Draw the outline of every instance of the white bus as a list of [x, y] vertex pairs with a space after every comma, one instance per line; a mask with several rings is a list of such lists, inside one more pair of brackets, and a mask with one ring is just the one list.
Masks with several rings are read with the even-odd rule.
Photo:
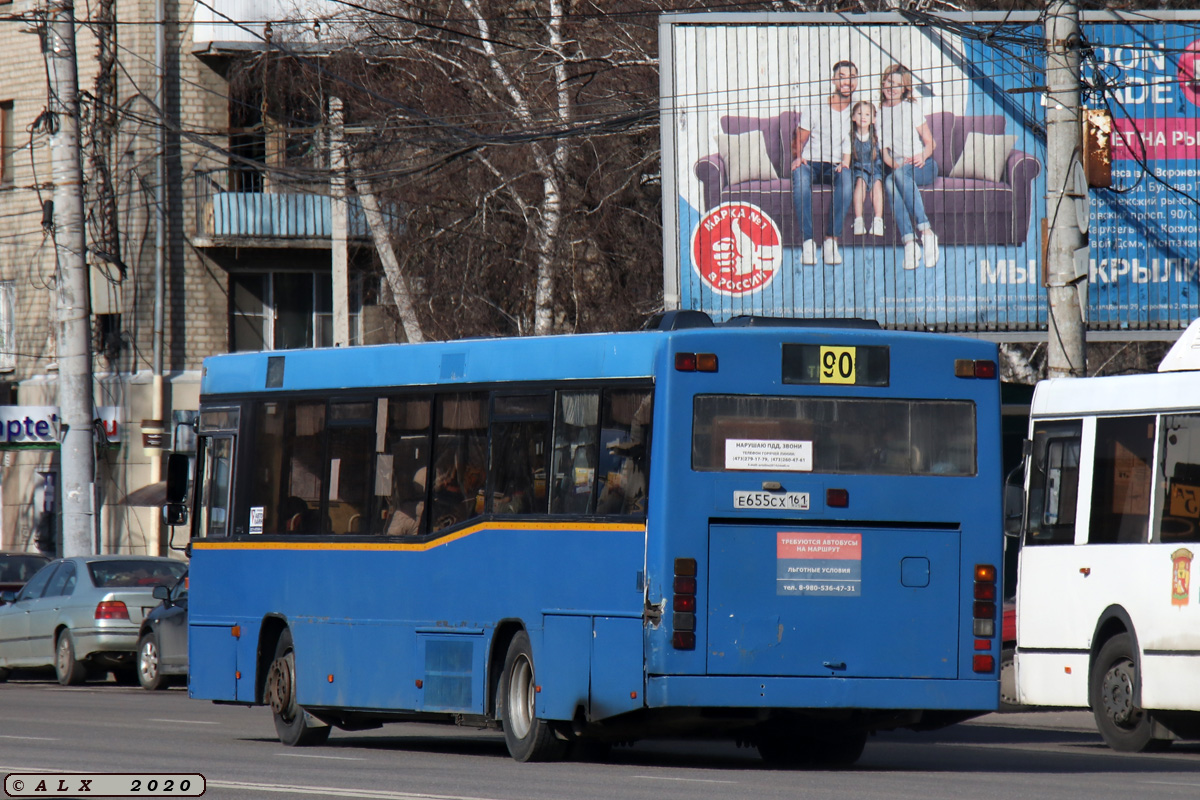
[[1200, 551], [1200, 320], [1196, 321], [1170, 351], [1156, 374], [1043, 381], [1037, 385], [1032, 402], [1017, 587], [1016, 685], [1019, 702], [1030, 705], [1091, 708], [1104, 741], [1118, 751], [1162, 750], [1174, 739], [1200, 738], [1200, 591], [1192, 592], [1192, 560]]

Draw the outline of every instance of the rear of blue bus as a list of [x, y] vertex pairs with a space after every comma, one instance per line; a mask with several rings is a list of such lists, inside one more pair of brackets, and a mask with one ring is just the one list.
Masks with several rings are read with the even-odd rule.
[[1002, 558], [1000, 395], [995, 345], [958, 337], [858, 329], [750, 328], [682, 331], [672, 335], [664, 367], [658, 374], [655, 457], [647, 550], [646, 706], [685, 729], [724, 728], [756, 744], [770, 758], [773, 740], [791, 748], [798, 733], [819, 741], [855, 741], [869, 731], [897, 727], [937, 727], [997, 708], [1000, 649], [997, 596]]

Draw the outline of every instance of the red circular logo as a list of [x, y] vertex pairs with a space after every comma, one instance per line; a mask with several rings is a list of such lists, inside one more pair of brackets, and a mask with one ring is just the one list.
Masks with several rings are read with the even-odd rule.
[[1178, 77], [1184, 96], [1193, 104], [1200, 105], [1200, 40], [1196, 40], [1187, 46], [1179, 59]]
[[692, 237], [692, 253], [693, 263], [702, 280], [718, 293], [728, 295], [742, 295], [762, 289], [772, 281], [782, 262], [781, 236], [776, 222], [758, 207], [749, 203], [731, 202], [716, 207], [701, 220]]

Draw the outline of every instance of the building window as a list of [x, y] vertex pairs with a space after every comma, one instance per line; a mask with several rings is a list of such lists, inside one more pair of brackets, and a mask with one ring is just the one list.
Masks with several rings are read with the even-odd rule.
[[0, 184], [10, 184], [14, 179], [14, 149], [13, 120], [14, 104], [12, 100], [0, 101]]
[[[332, 279], [329, 273], [293, 272], [260, 272], [232, 274], [230, 295], [231, 351], [244, 351], [328, 347], [333, 346], [333, 322]], [[362, 281], [352, 277], [349, 289], [350, 344], [361, 343], [361, 317]]]

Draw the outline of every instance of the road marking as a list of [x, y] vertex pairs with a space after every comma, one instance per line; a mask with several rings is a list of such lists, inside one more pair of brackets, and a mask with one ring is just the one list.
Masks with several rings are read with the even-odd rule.
[[60, 741], [60, 739], [55, 738], [27, 736], [5, 735], [0, 735], [0, 739], [13, 739], [39, 741]]
[[1200, 787], [1200, 783], [1177, 782], [1159, 781], [1143, 781], [1141, 782], [1153, 785], [1162, 785], [1182, 787]]
[[221, 723], [217, 722], [175, 719], [155, 718], [149, 718], [148, 721], [160, 722], [176, 724], [195, 724], [220, 725]]
[[696, 782], [720, 784], [734, 784], [738, 782], [734, 781], [709, 779], [679, 778], [677, 777], [667, 777], [640, 775], [635, 775], [634, 778], [650, 780], [676, 781], [683, 782]]
[[367, 759], [360, 757], [348, 757], [325, 755], [298, 753], [277, 753], [277, 757], [288, 757], [309, 758], [333, 760], [358, 761], [362, 761]]
[[206, 780], [207, 787], [237, 789], [246, 791], [285, 792], [289, 794], [309, 794], [357, 798], [367, 798], [371, 800], [494, 800], [486, 797], [453, 796], [399, 792], [381, 790], [358, 789], [335, 787], [309, 786], [274, 784], [265, 784], [231, 781]]

